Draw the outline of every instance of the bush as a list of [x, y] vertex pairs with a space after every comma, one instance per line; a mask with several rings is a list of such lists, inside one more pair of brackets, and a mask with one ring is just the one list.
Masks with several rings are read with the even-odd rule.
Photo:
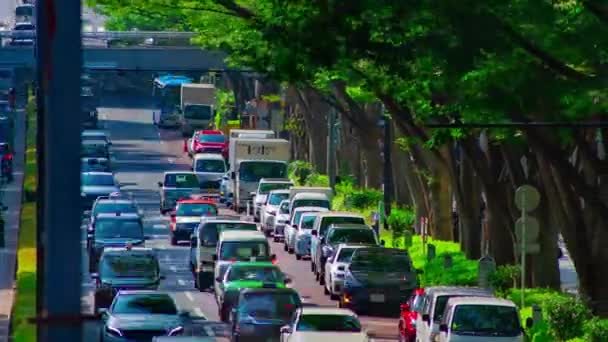
[[603, 342], [608, 341], [608, 320], [595, 317], [585, 323], [584, 326], [585, 337], [585, 341], [592, 342]]
[[497, 268], [490, 276], [489, 281], [494, 290], [500, 293], [505, 293], [508, 289], [516, 287], [521, 271], [520, 266], [516, 265], [502, 265]]
[[591, 317], [591, 313], [584, 303], [580, 299], [570, 296], [558, 296], [548, 300], [544, 306], [544, 316], [548, 325], [550, 333], [556, 341], [564, 341], [578, 337], [583, 335], [583, 329], [586, 320]]
[[305, 186], [316, 187], [328, 187], [329, 185], [329, 179], [327, 175], [324, 175], [313, 172], [306, 177], [304, 184]]
[[288, 174], [289, 178], [293, 180], [297, 185], [301, 185], [305, 184], [306, 180], [311, 174], [315, 172], [314, 167], [309, 163], [301, 160], [297, 160], [290, 163], [288, 167]]
[[348, 194], [346, 194], [346, 205], [352, 208], [363, 209], [374, 206], [377, 206], [378, 202], [383, 199], [383, 193], [377, 190], [373, 189], [363, 189], [359, 190], [355, 190]]
[[402, 235], [405, 230], [410, 229], [414, 223], [415, 219], [415, 213], [412, 209], [408, 208], [399, 208], [393, 207], [390, 214], [387, 218], [387, 222], [394, 234], [396, 232]]

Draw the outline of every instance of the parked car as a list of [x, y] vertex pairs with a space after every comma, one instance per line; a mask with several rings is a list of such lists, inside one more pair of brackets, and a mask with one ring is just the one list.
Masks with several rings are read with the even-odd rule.
[[254, 195], [254, 219], [256, 222], [260, 222], [262, 209], [265, 204], [269, 194], [273, 190], [284, 190], [294, 186], [294, 182], [289, 179], [281, 178], [262, 178], [259, 183], [256, 191]]
[[338, 341], [369, 342], [370, 338], [363, 328], [356, 314], [350, 310], [333, 308], [315, 307], [301, 307], [296, 313], [291, 321], [286, 325], [281, 328], [281, 342], [305, 342], [328, 341]]
[[276, 215], [276, 219], [274, 224], [274, 228], [272, 233], [274, 242], [279, 242], [283, 240], [284, 236], [285, 228], [289, 222], [289, 200], [283, 200], [280, 204]]
[[278, 213], [280, 204], [284, 200], [288, 199], [289, 195], [289, 190], [271, 190], [268, 195], [267, 199], [262, 208], [260, 220], [264, 233], [269, 237], [274, 230], [274, 227]]
[[307, 213], [314, 212], [327, 211], [327, 209], [319, 207], [297, 207], [294, 211], [290, 213], [290, 220], [285, 229], [284, 250], [291, 254], [293, 254], [295, 250], [296, 239], [298, 231], [298, 226], [303, 213]]
[[331, 299], [338, 299], [342, 292], [344, 285], [344, 279], [346, 268], [350, 265], [350, 261], [355, 249], [364, 247], [369, 245], [359, 245], [344, 243], [336, 246], [336, 252], [326, 261], [324, 275], [325, 279], [324, 284], [324, 292], [326, 295], [330, 295]]
[[399, 342], [416, 342], [416, 322], [418, 315], [421, 311], [424, 303], [424, 288], [417, 288], [407, 302], [401, 304], [400, 309], [399, 324], [398, 322], [399, 338]]

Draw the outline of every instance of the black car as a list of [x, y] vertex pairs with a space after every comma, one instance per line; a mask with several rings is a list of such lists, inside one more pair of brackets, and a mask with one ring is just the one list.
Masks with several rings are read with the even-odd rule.
[[131, 214], [111, 213], [109, 214], [98, 214], [95, 220], [93, 231], [87, 234], [87, 241], [89, 260], [89, 268], [92, 273], [97, 269], [97, 264], [102, 253], [105, 248], [133, 246], [144, 246], [145, 242], [143, 222], [139, 215]]
[[327, 233], [323, 236], [317, 249], [316, 250], [317, 255], [312, 257], [315, 257], [317, 268], [316, 279], [322, 286], [324, 283], [325, 262], [332, 256], [337, 246], [342, 243], [357, 244], [379, 245], [377, 237], [374, 231], [371, 227], [364, 224], [333, 224], [328, 227]]
[[292, 319], [293, 315], [302, 305], [300, 297], [296, 291], [290, 288], [246, 288], [241, 291], [237, 301], [231, 312], [231, 330], [232, 340], [241, 342], [254, 341], [252, 342], [263, 341], [280, 341], [280, 329]]
[[99, 341], [103, 342], [150, 341], [157, 336], [178, 336], [182, 334], [184, 327], [190, 320], [189, 314], [178, 310], [173, 298], [166, 293], [148, 290], [137, 290], [133, 291], [119, 291], [108, 310], [99, 309], [98, 313], [102, 316], [103, 326], [100, 336]]
[[81, 159], [81, 172], [112, 172], [111, 169], [109, 159], [105, 158], [93, 157], [86, 157]]
[[385, 312], [387, 307], [399, 307], [400, 303], [406, 302], [418, 284], [417, 277], [417, 271], [413, 268], [411, 260], [407, 251], [395, 248], [373, 247], [357, 248], [353, 253], [349, 267], [345, 270], [343, 294], [340, 298], [339, 306], [350, 309], [358, 313], [365, 312], [376, 308]]
[[98, 272], [90, 275], [95, 280], [94, 307], [95, 313], [100, 308], [107, 307], [111, 304], [114, 297], [119, 290], [131, 290], [144, 289], [157, 290], [162, 278], [160, 274], [160, 267], [158, 259], [156, 255], [152, 249], [139, 247], [135, 248], [126, 247], [128, 248], [108, 248], [104, 250], [100, 258], [98, 268]]

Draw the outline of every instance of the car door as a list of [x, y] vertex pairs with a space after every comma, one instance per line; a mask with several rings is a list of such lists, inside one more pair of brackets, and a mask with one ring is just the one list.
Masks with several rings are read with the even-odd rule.
[[193, 231], [190, 236], [190, 255], [189, 259], [190, 265], [190, 270], [194, 271], [196, 269], [197, 261], [197, 250], [199, 247], [199, 241], [198, 237], [199, 225]]
[[318, 236], [320, 225], [321, 225], [322, 217], [318, 216], [315, 220], [312, 231], [316, 231], [317, 235], [316, 236], [312, 235], [311, 238], [311, 263], [315, 264], [316, 253], [317, 247], [319, 243], [319, 234]]
[[330, 280], [331, 274], [330, 270], [338, 255], [340, 251], [341, 250], [337, 250], [325, 263], [324, 272], [325, 283], [328, 288], [331, 286]]

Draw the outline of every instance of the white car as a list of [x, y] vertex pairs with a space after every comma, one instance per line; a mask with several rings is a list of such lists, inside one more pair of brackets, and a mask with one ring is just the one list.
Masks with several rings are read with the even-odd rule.
[[368, 334], [364, 331], [356, 314], [350, 310], [325, 307], [303, 307], [297, 311], [290, 323], [279, 330], [281, 334], [280, 339], [281, 342], [315, 342], [319, 341], [346, 342], [370, 342]]
[[272, 190], [284, 190], [294, 186], [294, 182], [289, 179], [283, 178], [262, 178], [259, 183], [257, 190], [254, 197], [254, 219], [256, 222], [260, 222], [262, 210], [266, 202], [267, 198], [269, 194]]
[[280, 242], [284, 237], [285, 228], [289, 222], [289, 206], [290, 200], [284, 200], [280, 203], [278, 211], [276, 215], [276, 222], [274, 223], [273, 236], [274, 242]]
[[344, 284], [344, 280], [346, 267], [350, 264], [350, 260], [355, 249], [365, 247], [364, 245], [340, 244], [332, 257], [328, 259], [325, 265], [325, 270], [324, 274], [325, 280], [324, 289], [324, 293], [333, 299], [337, 299], [341, 295]]
[[311, 256], [311, 233], [315, 220], [319, 213], [324, 211], [317, 212], [311, 212], [302, 214], [299, 222], [297, 231], [295, 239], [294, 250], [297, 260], [301, 260], [302, 258], [307, 256]]
[[274, 229], [274, 224], [279, 210], [279, 206], [281, 202], [289, 197], [289, 190], [272, 190], [269, 194], [263, 208], [260, 221], [263, 229], [266, 236], [270, 236]]
[[327, 211], [328, 209], [321, 207], [298, 207], [290, 213], [290, 219], [289, 223], [285, 228], [284, 250], [292, 254], [294, 253], [295, 249], [296, 238], [298, 230], [299, 221], [303, 213], [314, 212]]

